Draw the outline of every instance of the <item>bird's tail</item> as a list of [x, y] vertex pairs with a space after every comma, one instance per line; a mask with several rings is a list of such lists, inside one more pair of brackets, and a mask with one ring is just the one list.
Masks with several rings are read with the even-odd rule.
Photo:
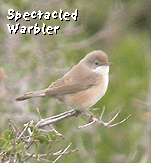
[[14, 100], [19, 101], [20, 101], [32, 98], [37, 97], [45, 97], [45, 93], [47, 89], [43, 90], [41, 90], [33, 92], [29, 92], [25, 94], [24, 94]]

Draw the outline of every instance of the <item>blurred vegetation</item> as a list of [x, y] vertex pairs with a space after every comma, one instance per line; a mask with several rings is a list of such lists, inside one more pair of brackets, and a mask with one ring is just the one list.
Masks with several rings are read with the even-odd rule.
[[[39, 107], [43, 119], [44, 118], [66, 111], [67, 107], [63, 105], [58, 104], [56, 100], [47, 98], [45, 99], [37, 98], [22, 102], [16, 102], [14, 99], [20, 94], [30, 91], [39, 90], [48, 87], [54, 81], [59, 78], [88, 53], [94, 50], [103, 50], [109, 56], [109, 61], [114, 63], [110, 70], [110, 82], [106, 95], [93, 107], [100, 108], [100, 111], [95, 114], [100, 114], [103, 106], [106, 105], [106, 110], [104, 120], [108, 120], [109, 117], [120, 109], [123, 110], [117, 120], [118, 121], [130, 114], [133, 116], [125, 123], [114, 128], [108, 129], [98, 125], [94, 125], [82, 130], [77, 129], [78, 126], [88, 122], [83, 117], [71, 118], [57, 123], [53, 126], [67, 138], [59, 146], [66, 146], [72, 141], [72, 149], [79, 148], [79, 151], [69, 156], [63, 156], [59, 162], [70, 162], [75, 163], [79, 162], [86, 163], [137, 163], [135, 162], [145, 163], [151, 160], [150, 144], [151, 120], [151, 67], [151, 42], [150, 38], [151, 34], [151, 5], [150, 0], [123, 0], [119, 1], [111, 0], [96, 0], [92, 1], [88, 0], [68, 0], [64, 1], [58, 0], [43, 1], [37, 0], [33, 1], [25, 0], [2, 0], [0, 3], [0, 97], [0, 130], [1, 136], [8, 127], [8, 118], [13, 119], [17, 125], [21, 126], [31, 120], [38, 121], [37, 114], [35, 107]], [[16, 25], [16, 21], [7, 19], [8, 13], [8, 9], [13, 9], [22, 13], [41, 10], [43, 13], [63, 10], [65, 12], [73, 13], [78, 8], [78, 18], [75, 22], [71, 17], [69, 21], [54, 19], [47, 20], [31, 19], [27, 22], [22, 18], [17, 22], [27, 27], [37, 23], [40, 28], [44, 23], [48, 26], [60, 26], [60, 30], [55, 35], [44, 35], [41, 33], [37, 35], [27, 33], [25, 36], [18, 31], [17, 34], [10, 34], [6, 24]]]

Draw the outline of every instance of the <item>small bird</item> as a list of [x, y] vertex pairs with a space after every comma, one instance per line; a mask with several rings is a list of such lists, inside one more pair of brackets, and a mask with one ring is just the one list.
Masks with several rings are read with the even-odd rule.
[[73, 108], [78, 111], [80, 111], [88, 109], [95, 104], [99, 100], [103, 97], [107, 89], [109, 80], [109, 66], [112, 64], [108, 62], [108, 58], [106, 54], [102, 51], [101, 50], [97, 50], [89, 53], [76, 65], [68, 72], [62, 77], [54, 82], [46, 89], [33, 92], [31, 92], [24, 94], [16, 99], [16, 101], [19, 101], [28, 99], [36, 97], [50, 97], [55, 98], [62, 102], [68, 106]]

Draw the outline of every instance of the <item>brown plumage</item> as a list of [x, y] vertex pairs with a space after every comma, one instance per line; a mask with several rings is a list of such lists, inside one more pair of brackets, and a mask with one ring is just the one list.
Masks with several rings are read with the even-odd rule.
[[[18, 101], [24, 100], [35, 97], [54, 97], [68, 105], [77, 109], [82, 108], [89, 107], [95, 103], [103, 96], [106, 91], [108, 83], [107, 76], [104, 80], [104, 72], [106, 76], [107, 75], [108, 75], [108, 71], [106, 73], [106, 68], [109, 67], [108, 59], [105, 53], [101, 51], [93, 51], [85, 56], [82, 60], [67, 73], [61, 78], [52, 83], [48, 88], [43, 90], [32, 92], [27, 93], [15, 99]], [[105, 88], [102, 92], [102, 87], [105, 85]], [[103, 68], [99, 69], [101, 68], [99, 67], [105, 67]]]

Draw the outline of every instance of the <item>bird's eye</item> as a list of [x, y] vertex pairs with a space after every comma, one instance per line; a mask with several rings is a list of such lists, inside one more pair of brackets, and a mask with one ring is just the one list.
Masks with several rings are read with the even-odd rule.
[[95, 65], [98, 65], [99, 64], [98, 61], [95, 61]]

